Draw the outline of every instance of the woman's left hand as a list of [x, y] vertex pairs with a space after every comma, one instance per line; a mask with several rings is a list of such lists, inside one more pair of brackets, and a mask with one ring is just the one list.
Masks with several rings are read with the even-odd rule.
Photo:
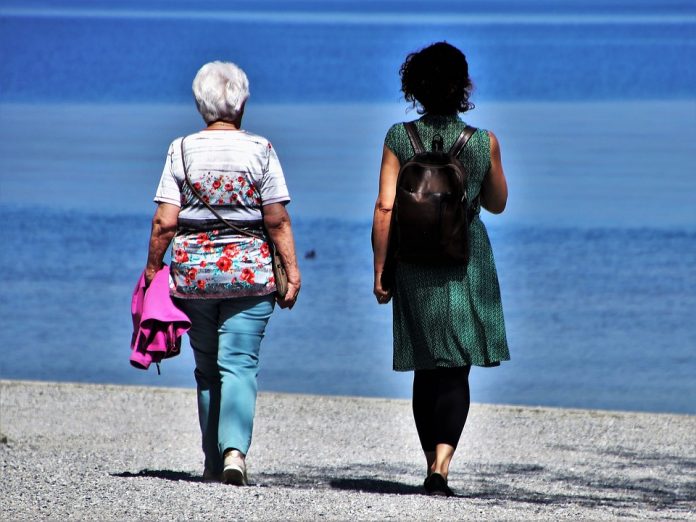
[[374, 287], [373, 292], [379, 304], [387, 304], [391, 299], [392, 295], [391, 291], [388, 291], [382, 288], [381, 280], [382, 272], [376, 272], [375, 274]]
[[149, 243], [148, 258], [144, 273], [146, 287], [150, 285], [156, 274], [163, 267], [163, 258], [170, 243], [176, 232], [180, 208], [175, 205], [167, 203], [160, 203], [157, 208], [153, 217], [151, 234]]
[[381, 279], [387, 256], [390, 225], [394, 200], [396, 192], [396, 184], [400, 166], [399, 161], [395, 154], [385, 145], [383, 149], [383, 154], [380, 175], [380, 185], [379, 194], [375, 206], [372, 233], [372, 244], [374, 256], [374, 285], [373, 292], [379, 304], [387, 304], [391, 299], [392, 293], [382, 287]]
[[157, 270], [146, 268], [144, 272], [145, 285], [147, 289], [148, 286], [149, 287], [157, 272]]

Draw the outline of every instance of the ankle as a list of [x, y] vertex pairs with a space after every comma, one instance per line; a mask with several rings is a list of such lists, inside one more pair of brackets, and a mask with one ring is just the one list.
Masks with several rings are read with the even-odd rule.
[[435, 473], [439, 474], [440, 475], [446, 480], [447, 480], [448, 474], [448, 470], [443, 467], [441, 467], [433, 466], [431, 469], [430, 474]]
[[426, 463], [426, 476], [428, 476], [433, 472], [436, 460], [436, 456], [434, 451], [430, 452], [423, 452], [425, 453]]
[[244, 454], [240, 451], [234, 448], [227, 448], [223, 453], [223, 459], [229, 456], [233, 456], [241, 458], [241, 459], [245, 459], [245, 454]]

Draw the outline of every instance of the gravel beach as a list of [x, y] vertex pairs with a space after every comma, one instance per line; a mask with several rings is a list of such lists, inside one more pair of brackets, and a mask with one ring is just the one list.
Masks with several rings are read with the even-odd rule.
[[433, 498], [421, 494], [425, 469], [407, 400], [401, 400], [260, 393], [254, 439], [248, 459], [251, 487], [243, 488], [203, 482], [195, 390], [17, 381], [0, 381], [0, 464], [2, 468], [1, 520], [51, 519], [132, 520], [198, 519], [289, 520], [461, 520], [612, 520], [617, 519], [696, 520], [696, 416], [521, 407], [474, 404], [451, 470], [450, 484], [457, 498]]

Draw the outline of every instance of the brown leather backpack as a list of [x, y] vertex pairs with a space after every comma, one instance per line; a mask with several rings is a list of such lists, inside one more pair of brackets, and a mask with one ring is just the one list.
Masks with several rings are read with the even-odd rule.
[[469, 224], [478, 208], [478, 201], [470, 202], [467, 196], [468, 173], [458, 157], [475, 131], [474, 127], [466, 126], [448, 152], [443, 151], [443, 138], [436, 134], [433, 139], [432, 151], [426, 151], [414, 123], [410, 122], [404, 124], [415, 153], [399, 170], [390, 231], [389, 250], [393, 260], [410, 263], [433, 265], [467, 265], [469, 258]]

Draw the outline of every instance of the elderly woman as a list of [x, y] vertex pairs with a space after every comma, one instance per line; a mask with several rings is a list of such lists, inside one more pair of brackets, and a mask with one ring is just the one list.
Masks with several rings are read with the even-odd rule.
[[[237, 485], [247, 485], [245, 457], [251, 444], [256, 399], [260, 343], [276, 301], [283, 308], [293, 308], [301, 284], [290, 221], [286, 206], [290, 198], [276, 152], [268, 140], [240, 128], [249, 93], [247, 76], [239, 67], [231, 63], [213, 62], [202, 66], [192, 83], [197, 108], [206, 123], [206, 128], [189, 136], [177, 139], [170, 145], [155, 200], [158, 204], [153, 220], [145, 278], [148, 284], [163, 265], [163, 257], [172, 240], [171, 293], [175, 302], [189, 317], [192, 324], [189, 335], [195, 358], [199, 417], [205, 461], [204, 478]], [[275, 246], [287, 273], [288, 289], [283, 297], [277, 296], [268, 238]], [[239, 230], [232, 229], [222, 222], [208, 206]]]
[[[391, 288], [384, 288], [382, 278], [387, 256], [392, 212], [400, 169], [415, 153], [406, 127], [400, 123], [389, 128], [384, 144], [379, 189], [373, 222], [374, 290], [378, 303], [385, 304], [393, 298], [394, 365], [396, 371], [414, 370], [412, 406], [416, 427], [427, 464], [425, 491], [430, 494], [451, 496], [452, 492], [447, 483], [449, 467], [467, 418], [470, 403], [468, 377], [471, 365], [491, 367], [509, 358], [497, 275], [486, 229], [478, 214], [477, 198], [485, 209], [496, 214], [505, 210], [507, 189], [498, 142], [493, 132], [477, 129], [457, 157], [468, 173], [467, 190], [472, 218], [469, 226], [470, 254], [468, 265], [430, 265], [398, 261]], [[464, 53], [442, 41], [406, 57], [400, 71], [404, 96], [425, 115], [414, 123], [423, 144], [438, 141], [448, 151], [467, 126], [457, 115], [473, 107], [468, 100], [472, 86]]]

